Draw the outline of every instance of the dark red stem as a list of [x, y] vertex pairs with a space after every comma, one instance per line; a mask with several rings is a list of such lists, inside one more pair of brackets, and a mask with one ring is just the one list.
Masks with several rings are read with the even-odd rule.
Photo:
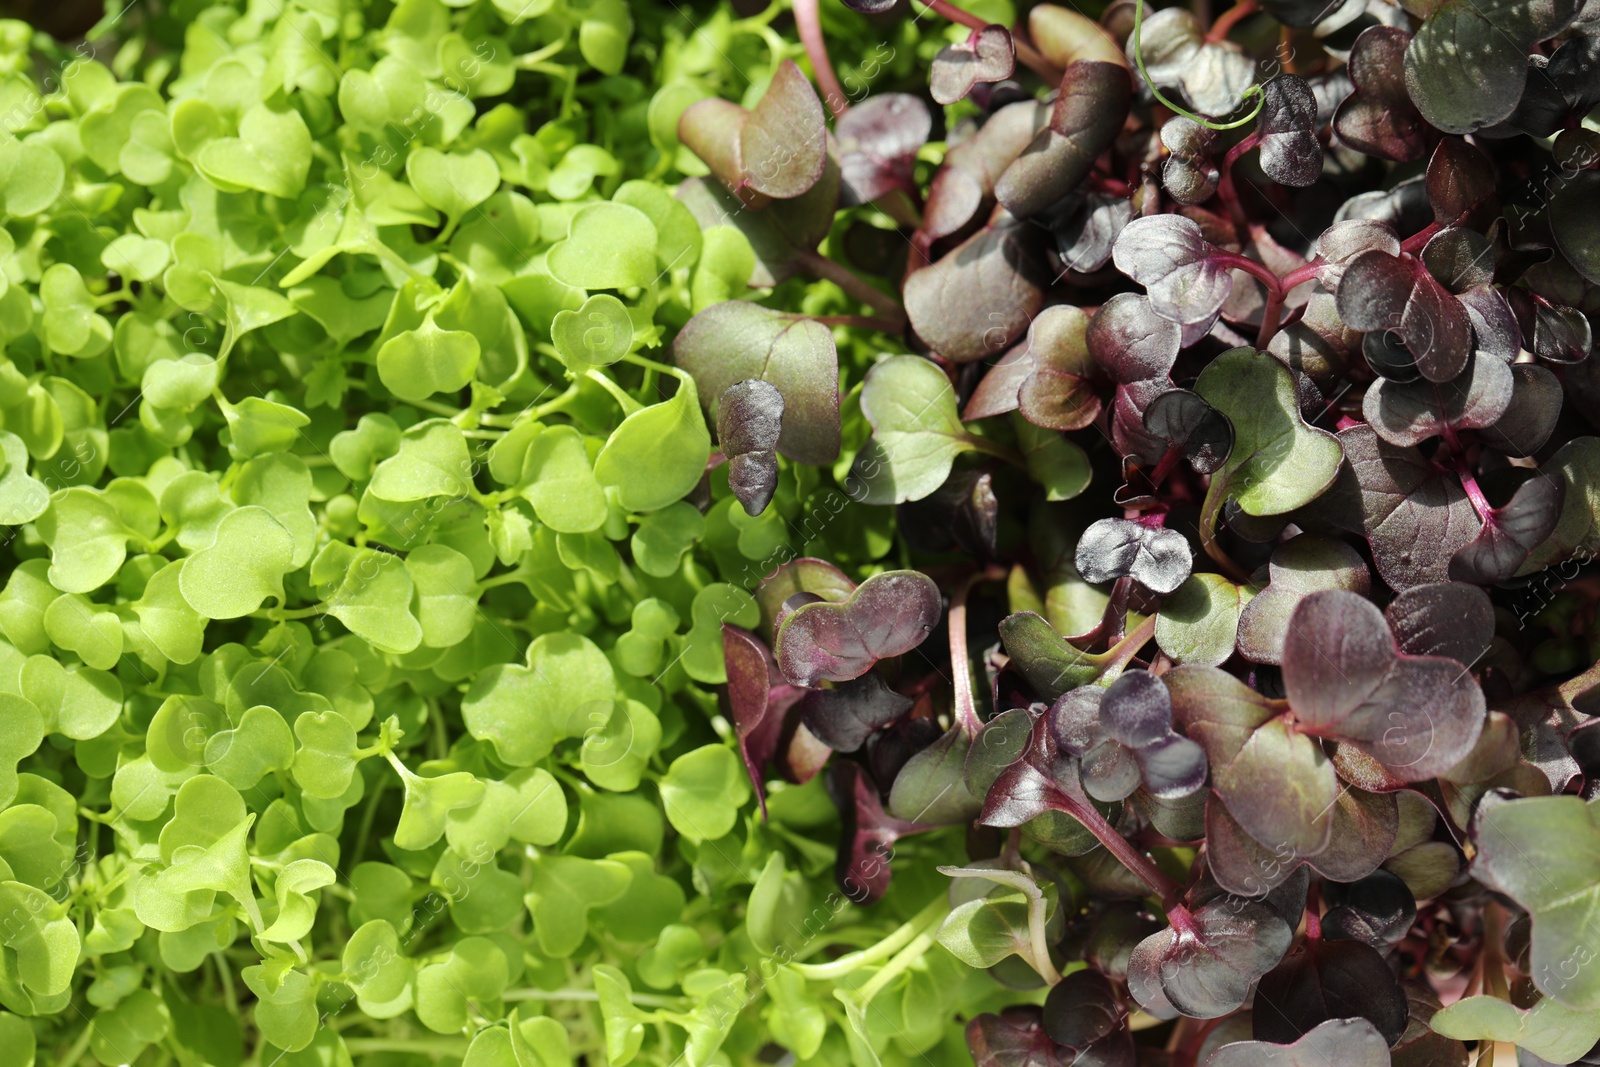
[[1416, 233], [1401, 242], [1401, 252], [1416, 255], [1441, 228], [1439, 222], [1433, 222]]
[[1160, 897], [1173, 925], [1181, 929], [1180, 920], [1188, 920], [1188, 932], [1195, 932], [1187, 912], [1177, 903], [1184, 888], [1164, 873], [1145, 855], [1115, 829], [1086, 797], [1059, 789], [1057, 806], [1084, 825], [1096, 838], [1110, 852], [1155, 895]]
[[1282, 290], [1286, 294], [1305, 282], [1319, 279], [1323, 264], [1320, 258], [1315, 258], [1305, 264], [1292, 270], [1283, 276], [1280, 282]]

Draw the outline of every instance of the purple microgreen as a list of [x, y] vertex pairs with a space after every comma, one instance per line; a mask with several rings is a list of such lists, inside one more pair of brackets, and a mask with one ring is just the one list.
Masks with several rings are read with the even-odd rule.
[[930, 496], [897, 506], [897, 517], [902, 536], [917, 551], [946, 552], [953, 547], [979, 559], [995, 559], [999, 548], [1000, 501], [995, 491], [995, 471], [985, 469], [954, 471], [944, 484]]
[[989, 357], [1013, 344], [1026, 330], [1044, 305], [1040, 260], [1033, 226], [997, 221], [978, 231], [938, 261], [913, 273], [904, 284], [904, 304], [911, 326], [923, 341], [945, 358], [961, 364]]
[[1274, 182], [1293, 187], [1305, 187], [1315, 184], [1322, 172], [1322, 149], [1317, 137], [1317, 101], [1305, 80], [1290, 74], [1280, 74], [1262, 87], [1263, 105], [1258, 119], [1257, 134], [1260, 140], [1259, 157], [1262, 169]]
[[[837, 458], [839, 444], [838, 355], [831, 329], [803, 316], [783, 313], [746, 301], [735, 300], [712, 305], [689, 320], [673, 343], [673, 360], [694, 377], [698, 392], [709, 414], [712, 405], [738, 383], [757, 381], [780, 393], [780, 432], [775, 451], [803, 464], [827, 464]], [[758, 449], [736, 448], [730, 455]]]
[[1147, 288], [1155, 312], [1182, 326], [1182, 344], [1191, 345], [1210, 330], [1234, 285], [1232, 270], [1240, 267], [1243, 257], [1223, 251], [1206, 239], [1197, 223], [1182, 215], [1157, 215], [1135, 219], [1119, 234], [1112, 258], [1117, 268]]
[[1360, 941], [1387, 955], [1408, 934], [1417, 914], [1416, 899], [1404, 880], [1389, 871], [1381, 869], [1354, 883], [1329, 882], [1324, 885], [1323, 900], [1329, 909], [1321, 918], [1321, 934], [1326, 939]]
[[1493, 163], [1480, 149], [1458, 137], [1446, 137], [1440, 141], [1430, 158], [1426, 174], [1426, 190], [1439, 228], [1462, 225], [1485, 229], [1499, 211], [1499, 186]]
[[1484, 442], [1501, 451], [1519, 457], [1531, 456], [1544, 447], [1554, 430], [1562, 408], [1562, 383], [1550, 370], [1533, 363], [1512, 364], [1513, 390], [1509, 405], [1494, 424], [1480, 429], [1479, 434]]
[[1495, 631], [1493, 606], [1488, 595], [1475, 586], [1454, 581], [1416, 586], [1398, 593], [1383, 612], [1398, 648], [1406, 655], [1447, 657], [1467, 665], [1475, 665], [1488, 650]]
[[[1335, 1062], [1344, 1067], [1388, 1067], [1392, 1062], [1388, 1042], [1366, 1018], [1357, 1018], [1327, 1020], [1285, 1044], [1254, 1040], [1235, 1041], [1218, 1048], [1205, 1062], [1204, 1067], [1315, 1067]], [[1455, 1062], [1455, 1058], [1446, 1051], [1447, 1062]]]
[[785, 406], [783, 396], [775, 386], [758, 379], [748, 379], [727, 387], [718, 402], [717, 423], [718, 442], [729, 461], [729, 486], [750, 516], [760, 515], [770, 502], [777, 486], [778, 468], [775, 449], [779, 440]]
[[1251, 1008], [1255, 1040], [1284, 1044], [1291, 1043], [1321, 1024], [1332, 1020], [1365, 1019], [1377, 1030], [1387, 1045], [1398, 1041], [1409, 1019], [1408, 1000], [1392, 970], [1378, 950], [1361, 941], [1308, 939], [1261, 980]]
[[856, 752], [873, 732], [901, 717], [913, 706], [913, 700], [890, 689], [877, 673], [869, 673], [863, 676], [827, 689], [808, 690], [801, 699], [798, 708], [802, 721], [814, 736], [837, 752]]
[[1143, 417], [1145, 429], [1168, 442], [1169, 447], [1182, 453], [1197, 474], [1212, 474], [1226, 462], [1233, 448], [1233, 428], [1226, 418], [1197, 394], [1189, 390], [1173, 389], [1160, 394], [1146, 407]]
[[1016, 66], [1016, 50], [1010, 32], [1002, 25], [992, 24], [972, 31], [967, 40], [946, 46], [933, 58], [929, 75], [930, 93], [936, 102], [943, 105], [953, 104], [965, 98], [976, 84], [997, 82], [1010, 78]]
[[1049, 124], [1007, 168], [996, 184], [995, 195], [1002, 205], [1017, 218], [1029, 218], [1044, 213], [1081, 185], [1096, 161], [1121, 132], [1131, 104], [1131, 84], [1125, 66], [1085, 59], [1071, 63], [1064, 72]]
[[793, 199], [807, 193], [821, 179], [827, 162], [828, 140], [823, 107], [812, 85], [792, 59], [781, 62], [762, 97], [739, 130], [739, 155], [745, 185], [774, 199]]
[[1081, 429], [1091, 424], [1100, 412], [1101, 402], [1094, 388], [1097, 366], [1090, 354], [1086, 338], [1089, 319], [1081, 309], [1067, 305], [1057, 305], [1046, 309], [1035, 318], [1029, 328], [1027, 350], [1034, 367], [1018, 390], [1018, 409], [1024, 418], [1038, 426], [1061, 431]]
[[1457, 550], [1450, 562], [1450, 574], [1453, 579], [1481, 584], [1491, 584], [1509, 579], [1519, 571], [1532, 553], [1551, 535], [1561, 517], [1566, 494], [1565, 481], [1545, 474], [1534, 474], [1519, 486], [1505, 505], [1479, 512], [1483, 524], [1472, 540]]
[[1483, 694], [1465, 665], [1443, 656], [1411, 656], [1398, 651], [1387, 622], [1379, 608], [1358, 595], [1341, 589], [1314, 593], [1300, 603], [1291, 619], [1283, 656], [1284, 685], [1299, 728], [1322, 737], [1347, 743], [1374, 758], [1400, 780], [1423, 781], [1449, 769], [1471, 750], [1482, 729], [1486, 709]]
[[851, 901], [859, 905], [873, 904], [887, 891], [892, 873], [889, 860], [895, 844], [901, 837], [928, 829], [926, 825], [892, 817], [884, 811], [877, 789], [854, 761], [836, 759], [830, 764], [826, 784], [841, 816], [842, 829], [835, 871], [836, 882]]
[[775, 620], [783, 604], [796, 593], [807, 592], [833, 603], [847, 600], [857, 585], [835, 565], [826, 561], [809, 557], [802, 557], [782, 564], [769, 574], [762, 576], [753, 593], [761, 612], [764, 632], [775, 635], [776, 629]]
[[1340, 141], [1365, 154], [1396, 162], [1414, 162], [1425, 154], [1428, 127], [1405, 88], [1404, 57], [1412, 36], [1401, 27], [1377, 25], [1364, 29], [1353, 43], [1348, 63], [1349, 76], [1355, 90], [1337, 107], [1332, 126]]
[[722, 629], [723, 650], [728, 679], [727, 696], [742, 759], [765, 818], [766, 812], [765, 766], [777, 753], [788, 709], [800, 696], [802, 692], [782, 681], [769, 650], [754, 634], [724, 623]]
[[1162, 183], [1172, 197], [1180, 203], [1190, 205], [1202, 203], [1216, 192], [1220, 175], [1213, 158], [1219, 143], [1216, 132], [1187, 117], [1173, 116], [1164, 123], [1160, 132], [1161, 143], [1170, 154], [1163, 168]]
[[961, 416], [965, 422], [997, 416], [1017, 409], [1021, 387], [1034, 372], [1034, 361], [1028, 342], [1024, 341], [1007, 350], [986, 372], [969, 398]]
[[1049, 223], [1050, 231], [1055, 238], [1055, 252], [1064, 270], [1088, 274], [1101, 270], [1111, 259], [1116, 239], [1133, 217], [1134, 211], [1132, 200], [1124, 196], [1090, 191], [1082, 203]]
[[1091, 318], [1086, 335], [1088, 347], [1096, 362], [1116, 381], [1123, 384], [1165, 378], [1172, 369], [1182, 344], [1181, 331], [1174, 321], [1157, 313], [1150, 298], [1132, 293], [1120, 293], [1110, 298]]
[[1394, 257], [1376, 249], [1358, 255], [1346, 266], [1338, 286], [1338, 306], [1341, 317], [1356, 330], [1387, 333], [1403, 344], [1422, 376], [1433, 382], [1447, 382], [1461, 372], [1471, 352], [1471, 324], [1460, 302], [1431, 276], [1418, 260], [1407, 256]]
[[975, 1067], [1069, 1067], [1079, 1060], [1078, 1051], [1058, 1044], [1050, 1038], [1044, 1027], [1043, 1010], [1039, 1006], [1025, 1005], [1005, 1008], [1000, 1014], [986, 1013], [975, 1016], [966, 1024], [965, 1037]]
[[1319, 263], [1317, 278], [1330, 293], [1337, 293], [1346, 266], [1364, 252], [1378, 250], [1392, 257], [1400, 255], [1401, 243], [1392, 226], [1386, 222], [1363, 218], [1353, 218], [1334, 223], [1317, 238], [1315, 245], [1316, 259]]
[[1370, 426], [1352, 426], [1338, 435], [1348, 463], [1350, 492], [1329, 494], [1332, 500], [1354, 495], [1360, 502], [1358, 514], [1380, 576], [1395, 589], [1448, 580], [1449, 558], [1476, 535], [1481, 522], [1458, 478], [1442, 470], [1415, 449], [1391, 445], [1380, 439]]
[[1075, 556], [1075, 565], [1085, 581], [1096, 584], [1130, 576], [1156, 594], [1172, 593], [1190, 574], [1194, 562], [1187, 538], [1179, 532], [1124, 519], [1102, 519], [1090, 525], [1079, 540]]
[[1161, 1018], [1180, 1013], [1195, 1018], [1212, 1019], [1231, 1013], [1245, 1003], [1255, 982], [1277, 965], [1293, 941], [1293, 928], [1271, 907], [1261, 902], [1223, 895], [1197, 908], [1182, 931], [1174, 925], [1149, 936], [1134, 949], [1129, 964], [1129, 990], [1143, 1008]]
[[932, 117], [922, 99], [903, 93], [886, 93], [871, 97], [854, 106], [838, 120], [835, 131], [838, 141], [844, 195], [847, 203], [867, 203], [897, 190], [915, 190], [913, 168], [918, 150], [925, 144], [932, 129]]
[[1369, 388], [1363, 401], [1363, 414], [1376, 433], [1391, 445], [1412, 446], [1437, 436], [1492, 426], [1504, 413], [1512, 401], [1514, 381], [1510, 365], [1480, 350], [1474, 354], [1464, 370], [1454, 378], [1439, 384], [1424, 379], [1408, 383], [1380, 379]]
[[783, 675], [796, 685], [815, 688], [820, 681], [847, 681], [865, 674], [877, 661], [909, 652], [923, 642], [939, 619], [942, 605], [938, 586], [926, 575], [913, 571], [886, 571], [869, 578], [841, 603], [816, 601], [794, 610], [778, 627], [774, 652]]

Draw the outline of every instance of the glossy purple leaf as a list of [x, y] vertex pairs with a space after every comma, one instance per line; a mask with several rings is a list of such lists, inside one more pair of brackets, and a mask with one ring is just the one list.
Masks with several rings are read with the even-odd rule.
[[1291, 1043], [1324, 1022], [1357, 1018], [1368, 1020], [1388, 1045], [1398, 1041], [1410, 1015], [1405, 994], [1384, 957], [1373, 946], [1354, 940], [1309, 940], [1260, 981], [1251, 1009], [1255, 1040], [1284, 1044]]
[[1187, 538], [1179, 532], [1124, 519], [1102, 519], [1090, 525], [1079, 540], [1075, 557], [1076, 566], [1085, 581], [1096, 584], [1130, 576], [1156, 594], [1172, 593], [1190, 575], [1193, 557]]
[[793, 684], [813, 688], [821, 681], [847, 681], [865, 674], [878, 660], [903, 654], [923, 643], [938, 621], [942, 608], [939, 587], [926, 575], [913, 571], [887, 571], [865, 580], [843, 603], [818, 601], [806, 604], [788, 616], [778, 628], [775, 646], [776, 661], [783, 673]]
[[1499, 420], [1511, 403], [1515, 383], [1510, 365], [1482, 351], [1476, 352], [1460, 375], [1440, 384], [1423, 379], [1408, 384], [1380, 379], [1369, 388], [1363, 400], [1363, 413], [1371, 427], [1386, 441], [1397, 446], [1414, 446], [1430, 438], [1457, 431], [1489, 427]]
[[912, 699], [890, 689], [878, 674], [871, 673], [850, 681], [841, 683], [833, 688], [807, 691], [799, 702], [801, 720], [814, 736], [837, 752], [853, 752], [859, 749], [873, 732], [904, 715], [914, 705]]
[[975, 1067], [1070, 1067], [1078, 1058], [1075, 1050], [1059, 1045], [1050, 1038], [1043, 1025], [1043, 1011], [1039, 1006], [1025, 1005], [1006, 1008], [1001, 1014], [986, 1013], [975, 1016], [966, 1025], [965, 1036]]
[[1170, 153], [1163, 167], [1162, 183], [1169, 193], [1179, 203], [1190, 205], [1202, 203], [1215, 193], [1221, 176], [1214, 158], [1218, 141], [1216, 132], [1185, 116], [1174, 116], [1164, 123], [1160, 132], [1161, 143]]
[[1450, 563], [1451, 578], [1461, 581], [1488, 584], [1504, 581], [1514, 576], [1532, 554], [1552, 533], [1561, 517], [1566, 494], [1565, 480], [1540, 473], [1534, 475], [1520, 485], [1506, 504], [1490, 510], [1474, 539], [1457, 550]]
[[728, 679], [727, 698], [742, 758], [765, 818], [766, 800], [764, 768], [777, 752], [785, 725], [786, 713], [802, 692], [783, 681], [769, 650], [754, 634], [724, 623], [722, 629], [723, 647]]
[[793, 199], [809, 191], [821, 178], [827, 162], [827, 133], [822, 104], [809, 80], [792, 60], [783, 60], [740, 132], [740, 156], [746, 185], [774, 199]]
[[1495, 631], [1494, 610], [1488, 595], [1479, 587], [1456, 582], [1447, 582], [1415, 586], [1399, 593], [1383, 611], [1398, 648], [1407, 655], [1448, 657], [1468, 666], [1475, 665], [1488, 650]]
[[953, 104], [965, 98], [976, 84], [998, 82], [1010, 77], [1015, 69], [1016, 53], [1010, 31], [1001, 25], [992, 24], [972, 31], [967, 40], [946, 46], [935, 56], [930, 69], [930, 92], [935, 101], [943, 105]]
[[1337, 1064], [1341, 1067], [1391, 1067], [1389, 1044], [1372, 1024], [1363, 1017], [1325, 1021], [1286, 1045], [1261, 1041], [1239, 1041], [1223, 1045], [1205, 1060], [1203, 1067], [1325, 1067], [1329, 1064]]
[[802, 557], [782, 564], [759, 581], [753, 594], [761, 610], [764, 633], [775, 635], [777, 618], [785, 602], [798, 593], [809, 593], [829, 602], [846, 601], [857, 585], [833, 563], [810, 557]]
[[1134, 949], [1129, 964], [1129, 991], [1146, 1010], [1161, 1017], [1177, 1013], [1204, 1019], [1221, 1017], [1242, 1006], [1255, 982], [1279, 963], [1293, 940], [1293, 929], [1272, 907], [1256, 901], [1226, 896], [1215, 899], [1192, 912], [1193, 932], [1180, 933], [1170, 926], [1147, 938]]
[[1395, 258], [1401, 253], [1401, 243], [1393, 227], [1387, 222], [1362, 218], [1354, 218], [1335, 222], [1316, 239], [1315, 246], [1317, 257], [1322, 264], [1318, 272], [1319, 281], [1331, 293], [1337, 293], [1345, 267], [1363, 253], [1376, 250]]
[[994, 192], [995, 184], [1006, 168], [1048, 124], [1052, 107], [1041, 101], [1017, 101], [1000, 108], [969, 138], [951, 147], [930, 185], [921, 236], [930, 242], [960, 232], [975, 218], [979, 209]]
[[1332, 122], [1335, 133], [1342, 142], [1362, 153], [1396, 162], [1410, 162], [1421, 159], [1426, 150], [1427, 124], [1411, 99], [1405, 85], [1404, 56], [1412, 36], [1400, 27], [1377, 25], [1363, 30], [1353, 44], [1349, 60], [1349, 75], [1355, 90], [1339, 107]]
[[990, 357], [1006, 349], [1024, 333], [1044, 305], [1041, 263], [1036, 246], [1037, 230], [1019, 223], [996, 222], [978, 231], [939, 260], [913, 273], [905, 282], [903, 295], [907, 315], [918, 336], [943, 357], [961, 363]]
[[1482, 729], [1486, 710], [1483, 694], [1465, 665], [1446, 657], [1401, 655], [1382, 612], [1367, 599], [1341, 589], [1314, 593], [1301, 602], [1292, 617], [1283, 655], [1283, 676], [1288, 698], [1301, 729], [1350, 744], [1373, 757], [1401, 781], [1423, 781], [1449, 769], [1472, 749]]
[[1400, 340], [1413, 357], [1422, 376], [1433, 382], [1447, 382], [1461, 372], [1471, 353], [1471, 325], [1465, 311], [1456, 298], [1433, 278], [1416, 258], [1394, 257], [1373, 249], [1358, 256], [1347, 265], [1339, 282], [1338, 305], [1340, 315], [1351, 327], [1367, 332], [1388, 331]]
[[1231, 423], [1197, 394], [1189, 390], [1173, 389], [1158, 395], [1145, 410], [1143, 420], [1146, 430], [1168, 442], [1169, 447], [1182, 451], [1192, 468], [1199, 474], [1210, 474], [1221, 468], [1231, 453], [1233, 445], [1233, 428]]
[[837, 458], [840, 441], [837, 351], [830, 328], [804, 316], [782, 313], [747, 301], [735, 300], [712, 305], [693, 317], [678, 333], [672, 348], [674, 362], [694, 377], [702, 403], [710, 415], [712, 405], [736, 384], [752, 380], [770, 384], [781, 396], [781, 433], [776, 443], [776, 451], [800, 463], [827, 464]]
[[1521, 457], [1530, 456], [1544, 447], [1553, 432], [1562, 409], [1562, 383], [1550, 370], [1533, 363], [1512, 364], [1513, 389], [1510, 403], [1497, 422], [1480, 430], [1480, 436], [1485, 443], [1507, 454]]
[[1091, 192], [1084, 199], [1083, 203], [1050, 224], [1050, 230], [1055, 238], [1055, 252], [1064, 270], [1088, 274], [1101, 270], [1111, 259], [1115, 242], [1122, 230], [1133, 218], [1134, 211], [1131, 199], [1105, 193]]
[[1046, 1032], [1058, 1043], [1076, 1050], [1083, 1050], [1120, 1031], [1126, 1014], [1114, 987], [1104, 974], [1092, 969], [1082, 969], [1071, 974], [1051, 988], [1043, 1007], [1043, 1022]]
[[922, 99], [905, 93], [886, 93], [870, 97], [856, 105], [838, 119], [835, 132], [838, 141], [845, 203], [867, 203], [898, 189], [914, 189], [913, 170], [918, 150], [925, 144], [932, 129], [932, 117]]
[[1356, 519], [1371, 546], [1378, 572], [1389, 585], [1399, 590], [1423, 583], [1448, 580], [1449, 559], [1476, 535], [1481, 523], [1457, 477], [1441, 471], [1414, 448], [1405, 448], [1384, 443], [1369, 426], [1355, 426], [1339, 433], [1348, 468], [1325, 498], [1331, 510]]
[[1120, 64], [1081, 59], [1069, 64], [1062, 78], [1048, 127], [1038, 132], [1025, 150], [1011, 162], [995, 185], [996, 198], [1014, 217], [1033, 218], [1051, 209], [1080, 186], [1096, 162], [1121, 132], [1131, 104], [1131, 82], [1126, 68]]
[[1009, 349], [987, 370], [968, 400], [961, 417], [966, 421], [992, 417], [1016, 410], [1021, 387], [1033, 372], [1034, 364], [1027, 340]]
[[1317, 137], [1317, 103], [1309, 85], [1301, 78], [1287, 74], [1281, 74], [1266, 83], [1262, 90], [1263, 107], [1257, 125], [1260, 164], [1268, 177], [1282, 185], [1301, 188], [1313, 185], [1322, 173], [1322, 149]]
[[1096, 362], [1117, 382], [1125, 384], [1153, 379], [1164, 379], [1172, 369], [1182, 345], [1182, 331], [1174, 321], [1157, 313], [1149, 297], [1131, 293], [1120, 293], [1110, 298], [1091, 318], [1086, 335], [1088, 347]]
[[1493, 163], [1480, 149], [1460, 138], [1446, 137], [1439, 142], [1430, 158], [1426, 175], [1426, 189], [1435, 214], [1435, 221], [1442, 227], [1461, 226], [1486, 229], [1499, 211], [1499, 186]]
[[1323, 886], [1323, 900], [1329, 909], [1322, 917], [1322, 935], [1328, 939], [1361, 941], [1385, 955], [1406, 936], [1416, 918], [1417, 910], [1415, 898], [1404, 880], [1389, 871], [1380, 869], [1362, 880], [1349, 884], [1329, 882]]
[[1155, 312], [1182, 326], [1182, 344], [1192, 344], [1209, 331], [1234, 285], [1231, 269], [1223, 260], [1224, 253], [1205, 238], [1198, 224], [1182, 215], [1152, 215], [1134, 220], [1120, 233], [1112, 257], [1118, 269], [1147, 288]]
[[731, 490], [749, 515], [760, 515], [770, 502], [777, 486], [778, 468], [775, 449], [781, 432], [785, 400], [776, 387], [758, 379], [748, 379], [730, 386], [722, 395], [718, 404], [717, 427], [719, 444], [729, 461], [729, 482]]

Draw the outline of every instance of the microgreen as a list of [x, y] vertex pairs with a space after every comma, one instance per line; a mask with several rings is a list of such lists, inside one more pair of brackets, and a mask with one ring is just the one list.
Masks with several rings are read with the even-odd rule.
[[1245, 1066], [1595, 1059], [1600, 673], [1595, 627], [1600, 514], [1595, 334], [1598, 23], [1573, 0], [1395, 5], [1246, 0], [1230, 7], [875, 0], [468, 0], [203, 6], [154, 0], [73, 26], [71, 5], [0, 26], [0, 906], [0, 1063], [240, 1067], [830, 1064]]

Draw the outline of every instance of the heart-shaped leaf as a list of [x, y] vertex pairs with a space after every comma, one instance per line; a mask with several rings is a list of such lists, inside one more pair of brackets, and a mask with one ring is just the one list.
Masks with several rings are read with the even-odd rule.
[[1412, 656], [1398, 652], [1383, 613], [1362, 596], [1343, 590], [1325, 590], [1302, 599], [1291, 618], [1283, 653], [1284, 685], [1301, 728], [1342, 740], [1371, 755], [1402, 780], [1421, 781], [1449, 769], [1471, 749], [1484, 725], [1485, 698], [1463, 664], [1441, 656]]
[[776, 450], [798, 462], [814, 465], [831, 463], [837, 456], [839, 445], [838, 355], [830, 329], [804, 316], [782, 314], [746, 301], [730, 301], [709, 307], [690, 320], [673, 342], [674, 360], [694, 377], [707, 411], [735, 383], [751, 379], [767, 382], [781, 393], [786, 416]]
[[1078, 542], [1074, 563], [1085, 581], [1097, 584], [1125, 576], [1133, 578], [1152, 591], [1161, 594], [1171, 593], [1188, 578], [1192, 565], [1192, 554], [1187, 539], [1179, 532], [1123, 519], [1102, 519], [1090, 525]]
[[1257, 127], [1260, 143], [1260, 162], [1263, 170], [1274, 182], [1293, 187], [1306, 187], [1314, 184], [1322, 173], [1322, 151], [1316, 135], [1317, 101], [1305, 80], [1293, 75], [1281, 74], [1266, 83], [1262, 90], [1263, 104]]
[[1016, 53], [1010, 32], [1003, 25], [991, 24], [973, 30], [966, 41], [948, 45], [941, 49], [932, 62], [929, 75], [931, 95], [938, 104], [949, 105], [964, 99], [976, 84], [1000, 82], [1010, 77], [1015, 69]]
[[776, 660], [784, 675], [795, 685], [814, 687], [822, 680], [839, 682], [861, 677], [879, 660], [903, 654], [920, 645], [936, 624], [942, 607], [938, 586], [927, 576], [915, 571], [886, 571], [867, 579], [842, 602], [813, 601], [790, 613], [778, 628], [775, 645]]

